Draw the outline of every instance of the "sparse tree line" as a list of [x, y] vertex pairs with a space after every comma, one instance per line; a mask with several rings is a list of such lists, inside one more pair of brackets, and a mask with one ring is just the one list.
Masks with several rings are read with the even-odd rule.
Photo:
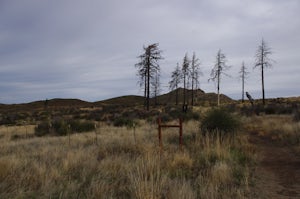
[[194, 91], [200, 88], [200, 83], [199, 79], [202, 74], [200, 67], [200, 62], [198, 58], [196, 56], [195, 52], [194, 52], [191, 60], [186, 53], [183, 59], [182, 67], [180, 68], [178, 62], [175, 69], [172, 73], [170, 83], [169, 81], [169, 86], [170, 90], [172, 90], [176, 89], [176, 105], [178, 105], [178, 89], [181, 83], [183, 83], [183, 110], [186, 111], [188, 103], [187, 95], [186, 90], [190, 87], [192, 92], [191, 103], [192, 107], [194, 104]]
[[[146, 109], [149, 110], [151, 96], [154, 97], [155, 105], [157, 102], [156, 98], [160, 93], [160, 68], [159, 61], [163, 59], [162, 52], [159, 48], [157, 43], [155, 43], [143, 48], [143, 53], [138, 57], [139, 61], [135, 66], [137, 69], [137, 74], [139, 78], [139, 86], [144, 89], [145, 105]], [[171, 91], [175, 90], [176, 94], [176, 105], [178, 105], [179, 94], [177, 89], [183, 86], [183, 111], [186, 111], [187, 107], [189, 101], [191, 106], [194, 106], [194, 98], [195, 100], [194, 91], [200, 88], [200, 76], [204, 76], [201, 71], [199, 58], [197, 58], [194, 51], [192, 58], [189, 58], [187, 52], [185, 55], [181, 64], [178, 63], [171, 74], [171, 79], [169, 82], [169, 88]], [[258, 68], [261, 70], [262, 92], [263, 105], [265, 105], [264, 73], [265, 68], [271, 67], [273, 62], [269, 57], [272, 53], [271, 49], [263, 39], [257, 49], [255, 56], [255, 64], [253, 68]], [[220, 86], [223, 75], [231, 77], [226, 72], [231, 66], [227, 65], [227, 58], [220, 48], [216, 57], [215, 64], [212, 69], [208, 81], [212, 81], [216, 83], [217, 91], [217, 104], [220, 105]], [[243, 60], [239, 73], [239, 77], [242, 81], [242, 102], [244, 102], [245, 82], [249, 74]], [[187, 94], [187, 89], [191, 89], [191, 99], [189, 100]]]

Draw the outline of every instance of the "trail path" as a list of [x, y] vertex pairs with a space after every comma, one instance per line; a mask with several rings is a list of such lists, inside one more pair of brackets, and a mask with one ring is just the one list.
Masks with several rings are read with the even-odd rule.
[[250, 140], [255, 146], [256, 144], [259, 161], [256, 173], [257, 173], [256, 186], [253, 191], [256, 198], [277, 199], [300, 199], [300, 154], [296, 154], [290, 146], [282, 144], [279, 144], [272, 140], [268, 137], [261, 136], [256, 133], [252, 133]]

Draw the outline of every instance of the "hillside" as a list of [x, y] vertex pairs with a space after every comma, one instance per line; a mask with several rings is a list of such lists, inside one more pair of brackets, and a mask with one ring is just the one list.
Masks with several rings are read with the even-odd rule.
[[[134, 118], [146, 118], [149, 116], [158, 114], [157, 109], [161, 106], [174, 106], [176, 103], [176, 91], [172, 91], [172, 92], [158, 96], [156, 100], [153, 97], [150, 101], [150, 105], [153, 106], [156, 102], [157, 107], [150, 112], [144, 111], [144, 97], [131, 95], [118, 97], [96, 102], [88, 102], [77, 99], [63, 99], [55, 98], [57, 99], [44, 100], [20, 104], [9, 104], [11, 105], [0, 104], [0, 124], [10, 125], [23, 123], [25, 122], [34, 124], [38, 121], [44, 121], [50, 118], [63, 118], [68, 119], [72, 118], [76, 119], [100, 121], [115, 121], [117, 117]], [[212, 106], [216, 105], [217, 99], [217, 95], [214, 93], [206, 93], [200, 89], [194, 92], [194, 105], [207, 106]], [[178, 100], [179, 108], [181, 111], [180, 104], [182, 104], [183, 88], [178, 88]], [[224, 104], [233, 102], [234, 101], [225, 95], [221, 95], [221, 102]], [[191, 97], [192, 93], [191, 90], [187, 90], [187, 99], [190, 105], [191, 103]]]
[[[132, 95], [122, 96], [95, 102], [89, 102], [77, 99], [63, 99], [57, 98], [48, 100], [44, 100], [27, 103], [17, 104], [0, 104], [0, 111], [15, 111], [19, 110], [26, 111], [39, 110], [47, 108], [53, 109], [68, 108], [76, 108], [95, 107], [99, 107], [107, 105], [128, 106], [136, 106], [143, 105], [144, 101], [144, 97]], [[217, 100], [217, 94], [213, 93], [206, 93], [199, 89], [194, 91], [194, 99], [195, 105], [215, 105]], [[176, 100], [176, 90], [175, 90], [168, 93], [158, 96], [157, 99], [158, 104], [164, 105], [169, 104], [175, 104]], [[235, 101], [225, 95], [221, 94], [221, 103], [230, 103]], [[183, 100], [183, 88], [178, 88], [178, 103], [181, 104]], [[187, 100], [191, 103], [192, 90], [187, 90]], [[151, 99], [151, 104], [154, 104], [154, 98]]]
[[[215, 93], [205, 93], [203, 90], [199, 89], [198, 90], [194, 90], [194, 104], [197, 105], [212, 105], [216, 104], [217, 100], [217, 94]], [[176, 92], [178, 92], [178, 103], [181, 104], [183, 103], [183, 95], [184, 89], [182, 88], [178, 88], [178, 89], [162, 95], [157, 98], [159, 104], [175, 104], [176, 102]], [[221, 102], [224, 103], [230, 103], [234, 101], [232, 99], [225, 95], [221, 94], [220, 97]], [[190, 104], [191, 102], [192, 94], [192, 90], [187, 89], [186, 91], [188, 103]]]
[[42, 100], [28, 103], [16, 104], [0, 104], [0, 110], [13, 111], [21, 110], [23, 111], [38, 110], [48, 108], [61, 108], [65, 107], [66, 108], [70, 107], [74, 108], [79, 107], [84, 107], [91, 106], [91, 103], [77, 99], [64, 99], [54, 98], [56, 99], [46, 100]]
[[127, 96], [123, 96], [109, 99], [101, 101], [96, 102], [92, 103], [96, 106], [107, 105], [121, 105], [132, 106], [139, 105], [143, 104], [144, 100], [144, 97], [140, 96], [129, 95]]

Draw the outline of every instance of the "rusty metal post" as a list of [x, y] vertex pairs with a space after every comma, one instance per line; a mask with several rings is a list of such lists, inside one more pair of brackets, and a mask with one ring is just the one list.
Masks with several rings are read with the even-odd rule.
[[69, 124], [67, 128], [68, 139], [69, 147], [70, 145], [70, 141], [71, 143], [70, 139], [70, 135], [71, 131], [70, 133], [71, 129], [71, 125]]
[[94, 126], [95, 130], [95, 141], [96, 145], [98, 145], [98, 141], [97, 132], [97, 124], [95, 122]]
[[180, 117], [179, 122], [179, 146], [181, 151], [182, 149], [183, 142], [182, 137], [183, 132], [182, 129], [182, 120]]
[[158, 134], [159, 142], [159, 146], [162, 150], [162, 146], [161, 133], [161, 118], [159, 118], [157, 119], [158, 127]]
[[182, 138], [183, 132], [183, 126], [182, 124], [183, 122], [181, 118], [179, 120], [179, 125], [165, 125], [161, 124], [161, 118], [159, 118], [157, 119], [158, 127], [158, 132], [159, 144], [161, 151], [163, 146], [162, 141], [161, 128], [179, 128], [179, 149], [182, 150], [183, 142], [183, 136]]

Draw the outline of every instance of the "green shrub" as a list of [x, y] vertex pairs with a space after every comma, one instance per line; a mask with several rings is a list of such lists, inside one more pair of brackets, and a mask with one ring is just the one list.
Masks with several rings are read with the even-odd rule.
[[194, 120], [199, 120], [200, 118], [198, 113], [194, 112], [190, 109], [188, 109], [186, 113], [183, 113], [181, 109], [172, 109], [174, 110], [170, 110], [168, 113], [171, 119], [176, 119], [181, 118], [185, 121]]
[[300, 111], [299, 110], [295, 110], [297, 111], [294, 111], [293, 115], [293, 119], [295, 122], [299, 122], [300, 120]]
[[264, 110], [265, 114], [269, 115], [274, 114], [276, 114], [277, 109], [276, 105], [270, 104], [266, 106]]
[[116, 119], [115, 119], [113, 123], [114, 126], [119, 127], [124, 126], [128, 127], [132, 127], [134, 125], [134, 121], [131, 119], [120, 117]]
[[22, 136], [17, 134], [14, 134], [11, 136], [11, 140], [18, 140], [22, 138]]
[[186, 116], [185, 114], [183, 118], [187, 121], [190, 120], [199, 120], [200, 118], [199, 114], [195, 112], [191, 111], [188, 111], [186, 114]]
[[173, 119], [175, 118], [173, 118], [169, 115], [165, 113], [161, 113], [163, 114], [159, 114], [161, 115], [159, 116], [161, 120], [161, 121], [168, 122], [172, 120]]
[[77, 132], [78, 133], [91, 131], [95, 129], [95, 126], [93, 122], [89, 121], [84, 121], [74, 120], [66, 121], [62, 119], [58, 119], [60, 120], [54, 120], [51, 122], [42, 122], [36, 126], [35, 130], [35, 134], [36, 136], [40, 136], [49, 135], [49, 134], [63, 136], [68, 134], [69, 133]]
[[72, 132], [76, 132], [78, 133], [91, 131], [95, 130], [95, 126], [94, 122], [88, 121], [71, 120], [70, 122], [69, 120], [70, 127]]
[[35, 135], [41, 137], [39, 136], [44, 136], [48, 134], [50, 134], [50, 132], [51, 126], [49, 122], [42, 122], [36, 126], [35, 129]]
[[239, 128], [240, 124], [239, 120], [230, 113], [228, 112], [224, 109], [213, 109], [207, 112], [207, 113], [202, 120], [200, 127], [203, 133], [204, 132], [211, 132], [209, 133], [219, 132], [221, 136], [222, 136], [229, 133], [233, 133]]
[[56, 120], [52, 122], [52, 127], [54, 131], [54, 133], [58, 135], [63, 136], [68, 134], [69, 128], [68, 124], [63, 120]]

